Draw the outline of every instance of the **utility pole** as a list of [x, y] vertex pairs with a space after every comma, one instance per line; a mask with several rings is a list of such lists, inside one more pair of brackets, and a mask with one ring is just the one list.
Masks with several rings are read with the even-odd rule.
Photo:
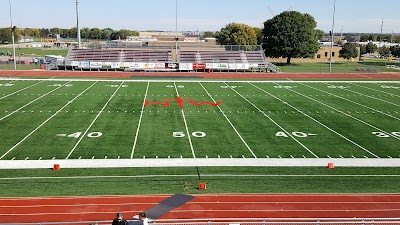
[[384, 21], [382, 17], [381, 29], [380, 40], [380, 46], [378, 47], [382, 47], [382, 41], [383, 29]]
[[81, 37], [80, 33], [79, 18], [79, 0], [76, 0], [76, 10], [77, 26], [77, 33], [78, 45], [78, 49], [82, 48], [81, 47]]
[[13, 26], [12, 13], [11, 0], [9, 0], [10, 19], [11, 23], [12, 40], [13, 57], [14, 69], [15, 71], [16, 69], [16, 59], [15, 54], [16, 56], [15, 43], [15, 33], [16, 27]]
[[332, 60], [334, 39], [334, 30], [335, 20], [336, 4], [336, 0], [334, 0], [333, 13], [333, 21], [332, 25], [331, 42], [330, 55], [329, 72], [332, 73]]
[[176, 60], [178, 63], [178, 0], [176, 0], [176, 11], [175, 26], [176, 30], [175, 31], [175, 50]]

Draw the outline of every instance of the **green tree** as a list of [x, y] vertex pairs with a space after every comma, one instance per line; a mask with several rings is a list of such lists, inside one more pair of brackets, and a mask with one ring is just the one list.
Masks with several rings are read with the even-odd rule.
[[46, 37], [50, 34], [50, 30], [46, 28], [41, 28], [40, 31], [40, 37]]
[[216, 34], [216, 38], [221, 45], [256, 45], [257, 43], [257, 35], [254, 29], [248, 25], [235, 23], [230, 23], [223, 28], [218, 32]]
[[113, 29], [109, 28], [106, 28], [101, 31], [102, 33], [102, 39], [105, 40], [109, 40], [111, 36], [112, 32], [113, 34]]
[[385, 56], [391, 53], [390, 48], [389, 48], [385, 46], [381, 47], [380, 48], [379, 46], [378, 51], [380, 55]]
[[69, 28], [68, 35], [67, 37], [72, 38], [77, 38], [77, 27], [74, 27], [70, 29]]
[[347, 42], [339, 52], [339, 57], [349, 60], [353, 58], [359, 57], [358, 50], [355, 44], [348, 43]]
[[262, 44], [264, 40], [264, 36], [263, 29], [256, 27], [252, 28], [255, 30], [257, 39], [257, 44], [260, 45]]
[[52, 28], [48, 31], [52, 34], [61, 34], [61, 29], [57, 27], [53, 28]]
[[363, 55], [367, 53], [366, 49], [366, 45], [360, 45], [360, 54]]
[[376, 52], [378, 48], [377, 45], [373, 44], [375, 43], [369, 42], [366, 46], [366, 53], [372, 53]]
[[205, 31], [207, 32], [203, 32], [203, 35], [202, 33], [201, 38], [215, 38], [216, 35], [215, 32], [209, 31]]
[[[6, 27], [8, 28], [1, 28], [0, 31], [0, 43], [5, 44], [13, 43], [12, 42], [12, 31], [11, 27]], [[17, 42], [20, 38], [20, 31], [17, 27], [15, 30], [14, 37], [15, 42]]]
[[320, 40], [324, 38], [325, 34], [325, 32], [321, 30], [317, 29], [316, 31], [318, 36], [318, 40]]
[[268, 20], [264, 24], [264, 37], [265, 35], [264, 44], [265, 54], [270, 57], [276, 58], [283, 57], [287, 58], [287, 63], [290, 64], [292, 58], [312, 58], [318, 50], [320, 46], [319, 41], [320, 32], [316, 28], [317, 23], [313, 17], [308, 14], [304, 14], [294, 11], [286, 11]]
[[89, 38], [96, 39], [101, 39], [102, 37], [102, 33], [100, 29], [98, 28], [92, 28], [91, 30], [90, 28], [89, 37]]
[[396, 57], [400, 57], [400, 45], [396, 45], [398, 46], [393, 46], [390, 48], [391, 54], [395, 56]]
[[368, 34], [361, 34], [360, 38], [360, 42], [365, 42], [369, 41], [370, 35]]
[[87, 38], [91, 38], [90, 35], [90, 28], [84, 27], [83, 29], [82, 27], [80, 34], [81, 32], [81, 37], [87, 39]]

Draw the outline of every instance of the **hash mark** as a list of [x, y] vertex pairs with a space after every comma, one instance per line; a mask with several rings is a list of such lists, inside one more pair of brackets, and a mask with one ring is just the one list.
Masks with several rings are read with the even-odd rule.
[[29, 158], [30, 157], [26, 157], [25, 160], [28, 160]]
[[105, 156], [105, 159], [107, 159], [107, 156]]
[[270, 158], [267, 154], [266, 157], [266, 158]]
[[303, 158], [307, 158], [304, 154], [303, 157]]
[[78, 159], [81, 159], [83, 157], [81, 156], [80, 155]]
[[92, 156], [92, 159], [96, 158], [94, 157], [96, 156]]
[[294, 158], [294, 156], [292, 155], [289, 156], [292, 158]]
[[40, 156], [38, 160], [41, 160], [43, 158], [41, 157]]
[[339, 155], [340, 158], [345, 158], [341, 155]]
[[16, 158], [14, 157], [10, 160], [14, 160]]
[[357, 158], [353, 155], [351, 155], [352, 158]]
[[230, 154], [230, 158], [233, 158], [232, 154], [231, 156]]
[[118, 156], [117, 159], [120, 159], [120, 156]]
[[245, 158], [244, 154], [243, 156], [242, 154], [242, 158]]

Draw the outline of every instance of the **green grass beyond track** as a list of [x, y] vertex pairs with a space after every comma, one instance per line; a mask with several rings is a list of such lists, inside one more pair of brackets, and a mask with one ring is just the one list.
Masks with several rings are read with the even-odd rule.
[[[400, 168], [338, 168], [331, 170], [324, 168], [258, 168], [217, 167], [217, 168], [163, 168], [134, 168], [112, 169], [62, 169], [58, 171], [53, 171], [49, 169], [41, 170], [0, 170], [0, 197], [49, 196], [75, 196], [98, 195], [126, 195], [149, 194], [165, 194], [186, 193], [190, 194], [211, 193], [400, 193]], [[196, 190], [199, 182], [197, 171], [200, 171], [201, 181], [207, 182], [207, 191]], [[7, 177], [19, 178], [21, 179], [3, 179]], [[105, 177], [103, 176], [122, 176], [120, 177]], [[98, 176], [96, 177], [83, 177], [85, 176]], [[233, 175], [244, 175], [239, 177]], [[153, 177], [145, 177], [151, 175]]]

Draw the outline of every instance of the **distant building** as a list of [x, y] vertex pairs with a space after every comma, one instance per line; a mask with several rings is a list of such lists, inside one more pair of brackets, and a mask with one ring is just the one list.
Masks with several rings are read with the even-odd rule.
[[[313, 58], [292, 58], [291, 61], [293, 63], [298, 63], [305, 62], [309, 63], [316, 62], [314, 63], [329, 62], [330, 60], [330, 46], [322, 46], [314, 56]], [[338, 46], [334, 46], [332, 50], [332, 61], [335, 62], [348, 62], [349, 60], [339, 57], [339, 51], [343, 48]], [[287, 59], [285, 58], [267, 58], [267, 62], [268, 61], [276, 63], [286, 63]], [[359, 57], [358, 57], [350, 61], [359, 61]], [[359, 54], [360, 56], [360, 49], [361, 48], [357, 47]]]

